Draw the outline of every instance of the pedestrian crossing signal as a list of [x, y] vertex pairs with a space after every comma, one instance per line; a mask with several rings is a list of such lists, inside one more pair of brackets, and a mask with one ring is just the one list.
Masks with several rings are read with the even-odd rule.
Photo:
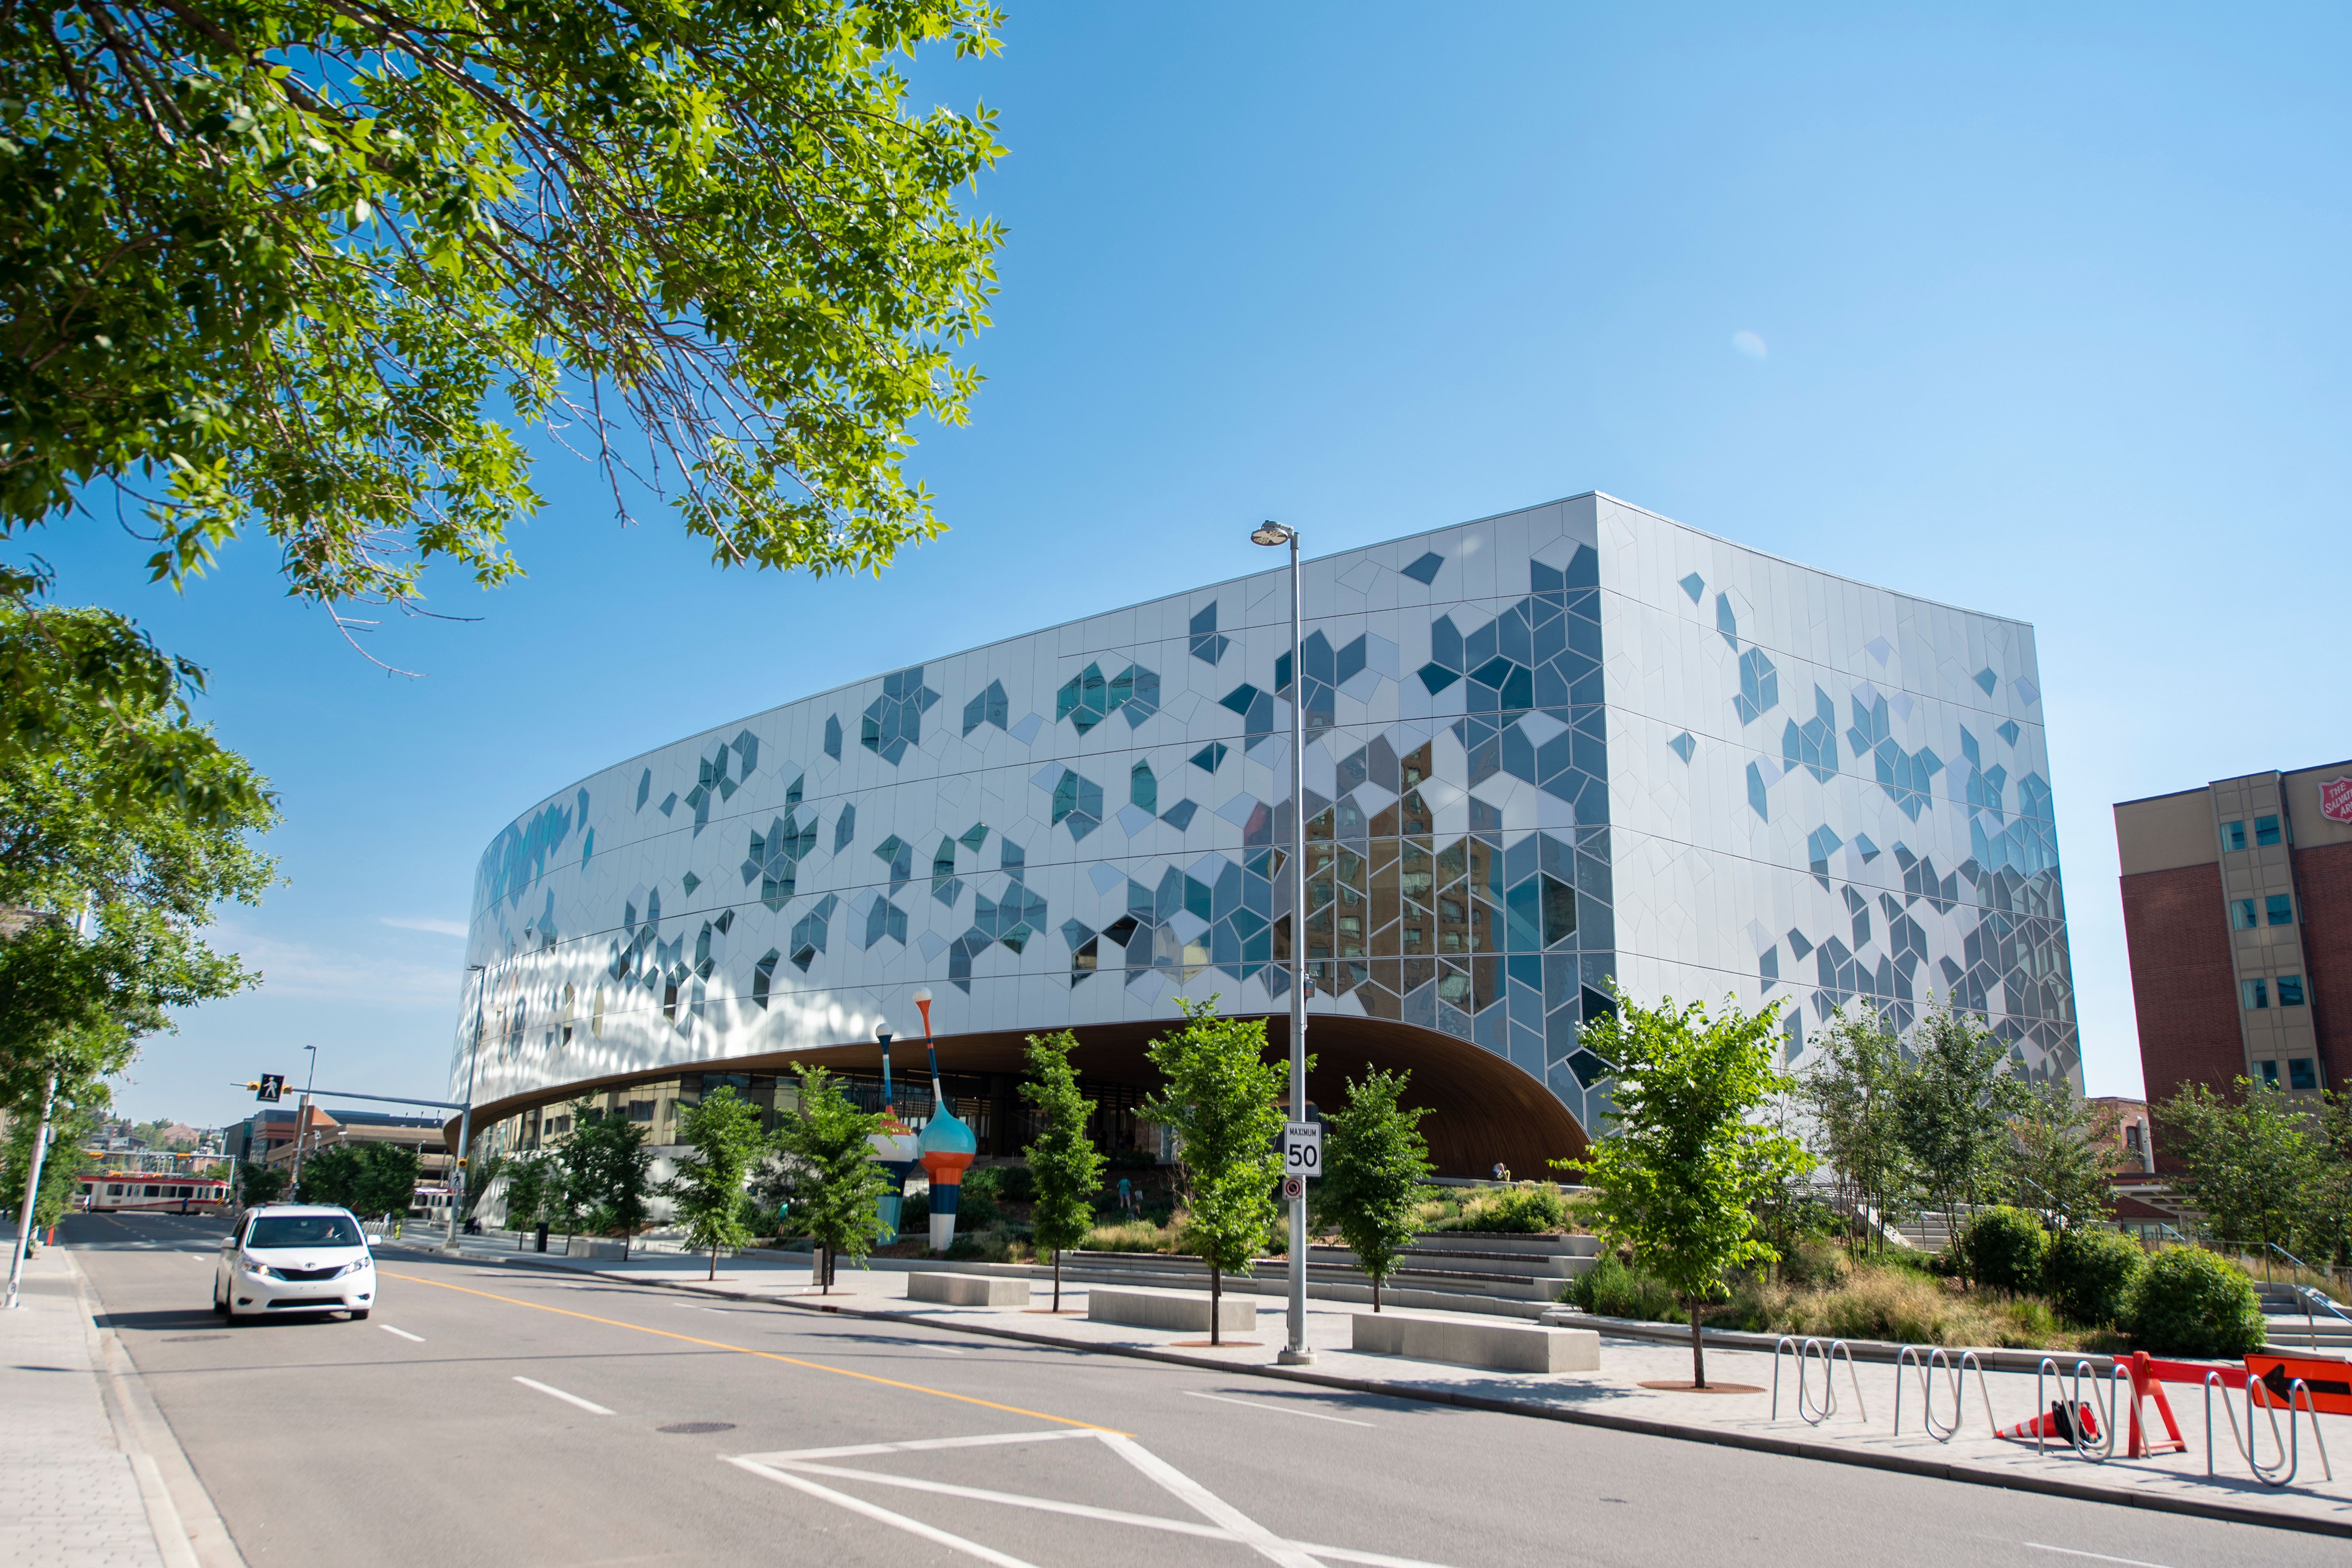
[[257, 1100], [267, 1102], [278, 1102], [281, 1098], [285, 1075], [265, 1073], [251, 1086], [257, 1089]]

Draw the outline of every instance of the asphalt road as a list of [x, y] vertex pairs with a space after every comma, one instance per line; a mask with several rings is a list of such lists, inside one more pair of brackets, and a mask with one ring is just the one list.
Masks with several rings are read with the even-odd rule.
[[275, 1319], [226, 1329], [207, 1310], [219, 1221], [102, 1215], [68, 1219], [62, 1232], [248, 1563], [337, 1564], [743, 1563], [1081, 1565], [1404, 1563], [1940, 1568], [1943, 1564], [2341, 1565], [2345, 1542], [1402, 1401], [1303, 1389], [1252, 1378], [775, 1308], [707, 1304], [665, 1290], [388, 1250], [373, 1319]]

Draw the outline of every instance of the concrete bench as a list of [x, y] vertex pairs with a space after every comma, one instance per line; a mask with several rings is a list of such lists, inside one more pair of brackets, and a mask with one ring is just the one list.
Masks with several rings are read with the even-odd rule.
[[[1089, 1291], [1088, 1321], [1160, 1330], [1208, 1332], [1211, 1326], [1211, 1299], [1205, 1295], [1160, 1294], [1092, 1287]], [[1255, 1298], [1225, 1293], [1217, 1301], [1217, 1327], [1220, 1332], [1250, 1331], [1255, 1329], [1258, 1306]]]
[[1500, 1371], [1545, 1373], [1599, 1370], [1599, 1336], [1596, 1331], [1504, 1322], [1469, 1322], [1423, 1319], [1383, 1313], [1356, 1315], [1353, 1320], [1352, 1347], [1355, 1351]]
[[908, 1275], [908, 1300], [961, 1306], [1024, 1306], [1031, 1300], [1031, 1286], [1027, 1279], [940, 1272], [918, 1272]]
[[574, 1258], [619, 1259], [631, 1255], [626, 1244], [620, 1238], [594, 1238], [574, 1236], [570, 1241], [566, 1255]]

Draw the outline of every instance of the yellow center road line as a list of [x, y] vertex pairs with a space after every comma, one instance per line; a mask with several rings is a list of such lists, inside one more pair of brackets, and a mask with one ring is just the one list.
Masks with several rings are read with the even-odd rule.
[[789, 1356], [606, 1318], [381, 1268], [379, 1275], [539, 1310], [691, 1344], [743, 1354], [889, 1387], [1075, 1427], [1128, 1436], [1099, 1425]]

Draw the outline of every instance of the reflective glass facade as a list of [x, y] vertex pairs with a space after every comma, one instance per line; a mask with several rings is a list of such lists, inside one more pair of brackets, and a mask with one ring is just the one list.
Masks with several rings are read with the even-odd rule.
[[1229, 1012], [1283, 1011], [1294, 926], [1286, 881], [1289, 704], [1305, 709], [1308, 907], [1298, 925], [1318, 983], [1311, 1005], [1457, 1037], [1505, 1057], [1594, 1127], [1609, 1072], [1576, 1038], [1618, 982], [1632, 994], [1786, 1003], [1791, 1060], [1832, 1006], [1866, 996], [1906, 1017], [1933, 993], [1987, 1014], [2031, 1069], [2079, 1079], [2063, 913], [2031, 627], [1853, 583], [1762, 555], [1612, 500], [1593, 494], [1307, 563], [1305, 652], [1290, 668], [1286, 572], [1277, 569], [880, 674], [614, 766], [525, 812], [485, 851], [475, 884], [468, 962], [487, 965], [487, 991], [466, 993], [452, 1070], [461, 1086], [478, 999], [486, 1024], [478, 1101], [611, 1075], [866, 1040], [878, 1021], [912, 1025], [911, 990], [929, 984], [941, 1037], [1174, 1017], [1176, 997], [1220, 994]]

